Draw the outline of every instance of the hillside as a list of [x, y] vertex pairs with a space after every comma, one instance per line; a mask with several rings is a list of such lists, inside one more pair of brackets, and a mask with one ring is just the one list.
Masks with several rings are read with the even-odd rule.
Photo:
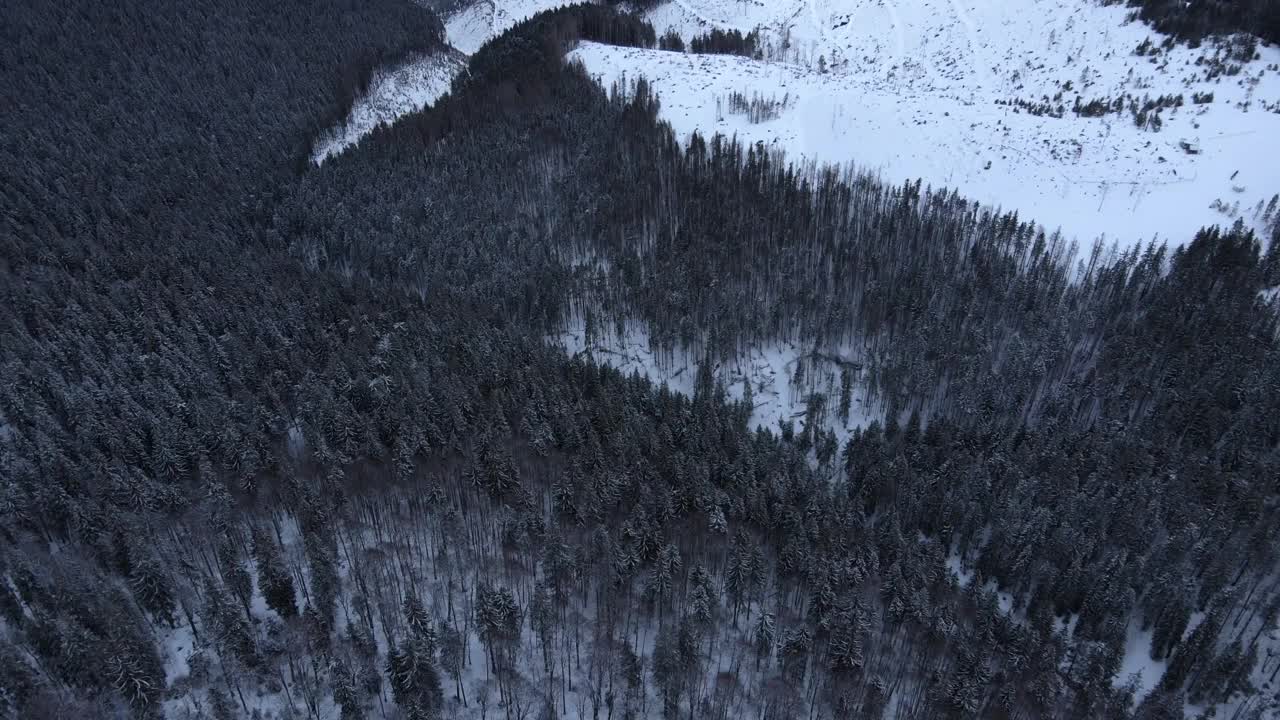
[[[0, 720], [553, 720], [792, 720], [1273, 719], [1280, 708], [1280, 248], [1243, 229], [1188, 229], [1180, 246], [1083, 251], [1021, 216], [884, 173], [792, 164], [776, 149], [672, 129], [648, 80], [602, 87], [570, 53], [672, 46], [642, 17], [603, 4], [491, 15], [477, 33], [506, 29], [462, 58], [429, 8], [399, 0], [27, 1], [0, 28], [0, 280]], [[747, 95], [725, 105], [761, 119], [779, 108]], [[748, 40], [721, 33], [696, 45], [718, 49]]]
[[349, 147], [378, 126], [388, 124], [400, 117], [423, 109], [448, 91], [453, 78], [465, 68], [465, 59], [456, 50], [442, 50], [431, 54], [421, 54], [389, 67], [379, 68], [369, 81], [367, 89], [356, 98], [346, 118], [325, 133], [318, 139], [312, 152], [312, 161], [319, 164]]
[[[644, 12], [659, 34], [674, 32], [686, 42], [715, 29], [758, 33], [759, 59], [587, 44], [571, 55], [606, 84], [642, 76], [651, 79], [663, 103], [663, 115], [679, 132], [726, 133], [783, 150], [795, 160], [856, 165], [894, 182], [920, 178], [933, 187], [959, 188], [973, 200], [1010, 210], [1087, 245], [1102, 237], [1123, 247], [1155, 240], [1180, 244], [1188, 239], [1187, 228], [1240, 221], [1262, 232], [1269, 229], [1267, 206], [1280, 187], [1280, 168], [1268, 158], [1280, 131], [1280, 49], [1245, 40], [1214, 41], [1192, 48], [1131, 19], [1122, 6], [1103, 6], [1083, 0], [1042, 0], [1016, 6], [967, 0], [911, 0], [873, 4], [852, 0], [768, 3], [675, 0]], [[475, 2], [445, 22], [450, 43], [467, 53], [515, 22], [555, 2]], [[771, 104], [766, 118], [733, 107], [733, 94]]]
[[[1011, 210], [1088, 245], [1102, 235], [1125, 246], [1154, 239], [1180, 244], [1188, 239], [1187, 228], [1241, 221], [1261, 229], [1263, 209], [1280, 187], [1280, 167], [1270, 159], [1280, 133], [1280, 49], [1206, 45], [1196, 49], [1171, 43], [1141, 23], [1128, 22], [1121, 6], [1102, 7], [1080, 0], [1043, 0], [1016, 4], [945, 0], [903, 0], [876, 4], [845, 0], [761, 4], [682, 0], [662, 5], [648, 15], [660, 34], [670, 28], [688, 40], [713, 28], [760, 31], [762, 61], [728, 56], [691, 57], [650, 50], [586, 46], [574, 55], [605, 82], [642, 75], [652, 79], [664, 103], [664, 116], [680, 131], [722, 132], [776, 146], [795, 157], [878, 170], [890, 182], [922, 177], [927, 184], [957, 188], [977, 201]], [[754, 121], [728, 107], [734, 92], [778, 103], [777, 118]], [[1128, 106], [1162, 97], [1179, 97], [1180, 107], [1147, 113], [1141, 128]], [[1127, 109], [1088, 118], [1073, 109], [1097, 101], [1113, 104], [1119, 99]]]

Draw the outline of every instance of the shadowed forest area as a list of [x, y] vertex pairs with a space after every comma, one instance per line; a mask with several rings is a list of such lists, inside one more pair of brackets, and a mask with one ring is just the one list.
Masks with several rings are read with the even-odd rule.
[[[562, 58], [580, 40], [654, 47], [654, 28], [606, 6], [580, 5], [537, 15], [481, 48], [446, 96], [316, 168], [307, 162], [311, 140], [343, 115], [379, 63], [442, 47], [441, 23], [426, 9], [396, 2], [71, 2], [23, 4], [0, 29], [0, 204], [0, 717], [564, 718], [1183, 718], [1185, 710], [1242, 720], [1275, 711], [1280, 611], [1280, 359], [1276, 340], [1280, 247], [1240, 228], [1189, 229], [1179, 248], [1078, 249], [1026, 219], [974, 205], [957, 190], [885, 185], [859, 172], [793, 165], [774, 153], [719, 137], [681, 140], [657, 117], [659, 99], [644, 81], [604, 90]], [[841, 391], [813, 394], [797, 423], [757, 428], [751, 388], [728, 388], [717, 369], [757, 346], [781, 341], [812, 349], [796, 375], [841, 357]], [[639, 324], [658, 358], [696, 357], [695, 391], [686, 396], [546, 342], [574, 326], [602, 336]], [[884, 413], [840, 445], [830, 427], [856, 396]], [[1147, 686], [1121, 673], [1132, 652], [1164, 671]]]
[[1196, 44], [1211, 36], [1249, 33], [1269, 43], [1280, 43], [1280, 3], [1275, 0], [1244, 0], [1237, 2], [1218, 0], [1208, 0], [1200, 2], [1183, 2], [1171, 0], [1127, 0], [1127, 5], [1136, 8], [1139, 17], [1159, 30]]

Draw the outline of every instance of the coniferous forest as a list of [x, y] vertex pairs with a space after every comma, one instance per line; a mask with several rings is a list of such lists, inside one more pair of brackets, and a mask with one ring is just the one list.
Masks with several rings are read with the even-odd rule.
[[1124, 0], [1129, 7], [1135, 8], [1140, 18], [1163, 31], [1196, 44], [1209, 37], [1247, 31], [1268, 42], [1280, 42], [1280, 3], [1275, 0], [1203, 0], [1196, 2], [1186, 2], [1171, 0]]
[[[0, 568], [0, 718], [437, 718], [1098, 719], [1267, 718], [1278, 709], [1280, 594], [1280, 243], [1242, 228], [1189, 228], [1178, 247], [1079, 247], [1025, 219], [973, 204], [958, 190], [887, 184], [860, 172], [808, 166], [722, 136], [680, 140], [658, 117], [659, 98], [645, 82], [603, 89], [563, 58], [579, 40], [656, 47], [653, 27], [608, 5], [578, 5], [534, 16], [478, 50], [446, 96], [317, 167], [308, 162], [311, 141], [344, 115], [380, 64], [443, 47], [442, 24], [429, 10], [398, 0], [17, 1], [0, 24]], [[792, 377], [834, 372], [840, 387], [815, 386], [803, 416], [771, 428], [753, 422], [753, 387], [729, 387], [720, 370], [754, 348], [782, 342], [805, 348]], [[548, 341], [574, 327], [597, 337], [641, 330], [656, 358], [695, 360], [694, 392], [685, 395]], [[831, 428], [855, 399], [882, 412], [842, 443]], [[1133, 636], [1150, 637], [1138, 661], [1164, 669], [1151, 687], [1124, 673]]]

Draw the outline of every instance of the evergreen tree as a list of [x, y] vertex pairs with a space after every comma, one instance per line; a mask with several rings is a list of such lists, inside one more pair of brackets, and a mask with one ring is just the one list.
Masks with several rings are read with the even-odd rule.
[[256, 525], [253, 535], [253, 545], [258, 575], [258, 582], [268, 607], [285, 619], [293, 617], [298, 613], [292, 576], [284, 565], [279, 548], [264, 528]]

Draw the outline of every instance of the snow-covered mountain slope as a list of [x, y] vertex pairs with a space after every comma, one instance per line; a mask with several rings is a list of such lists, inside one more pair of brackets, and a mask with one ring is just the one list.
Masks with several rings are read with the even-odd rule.
[[[687, 39], [715, 28], [760, 32], [763, 60], [584, 44], [572, 55], [605, 83], [645, 75], [663, 99], [663, 115], [681, 133], [717, 131], [779, 146], [794, 157], [878, 169], [890, 183], [920, 178], [930, 185], [952, 187], [972, 199], [1010, 210], [1085, 242], [1104, 234], [1124, 245], [1157, 237], [1182, 243], [1202, 224], [1229, 224], [1237, 217], [1261, 227], [1261, 208], [1280, 188], [1280, 56], [1275, 47], [1258, 47], [1253, 60], [1229, 60], [1230, 47], [1190, 48], [1173, 44], [1141, 23], [1127, 22], [1125, 9], [1081, 0], [1034, 0], [996, 4], [985, 0], [791, 0], [770, 3], [721, 0], [673, 0], [648, 14], [659, 34], [672, 29]], [[1158, 111], [1160, 129], [1137, 126], [1130, 104], [1180, 94], [1183, 104]], [[761, 120], [732, 112], [731, 93], [777, 101], [777, 118]], [[1078, 97], [1082, 106], [1096, 100], [1126, 107], [1092, 118], [1072, 111]]]
[[564, 5], [562, 0], [478, 0], [445, 18], [447, 40], [454, 50], [444, 53], [420, 56], [388, 69], [379, 70], [372, 80], [367, 94], [358, 100], [346, 120], [323, 135], [313, 148], [312, 161], [318, 164], [351, 146], [379, 125], [391, 123], [400, 117], [429, 105], [449, 89], [454, 77], [466, 67], [466, 58], [486, 42], [519, 22], [540, 12]]
[[446, 33], [450, 44], [468, 55], [472, 54], [486, 42], [523, 20], [545, 10], [549, 10], [568, 4], [562, 0], [477, 0], [470, 5], [449, 16], [445, 21]]
[[318, 164], [352, 145], [379, 125], [390, 123], [401, 116], [425, 107], [449, 90], [454, 77], [465, 65], [465, 59], [455, 52], [418, 56], [392, 68], [379, 70], [372, 79], [367, 94], [357, 100], [345, 121], [322, 136], [313, 149], [312, 160]]

